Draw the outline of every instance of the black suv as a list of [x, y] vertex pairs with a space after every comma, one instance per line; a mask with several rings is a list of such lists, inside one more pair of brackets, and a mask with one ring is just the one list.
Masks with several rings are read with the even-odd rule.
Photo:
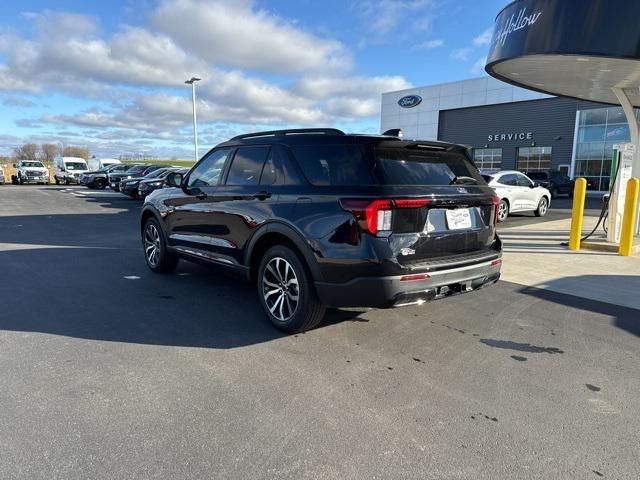
[[213, 148], [185, 175], [170, 173], [166, 179], [171, 188], [157, 190], [147, 197], [141, 213], [141, 237], [147, 265], [153, 272], [173, 272], [180, 258], [227, 267], [257, 284], [259, 300], [271, 321], [279, 328], [292, 333], [309, 329], [320, 323], [326, 307], [395, 307], [411, 305], [475, 290], [500, 279], [501, 243], [496, 233], [497, 197], [478, 172], [464, 147], [447, 143], [424, 141], [405, 141], [393, 136], [347, 135], [336, 129], [304, 129], [266, 132], [238, 136]]
[[527, 176], [537, 184], [549, 190], [553, 200], [559, 195], [567, 195], [570, 197], [573, 195], [574, 181], [570, 179], [568, 175], [559, 171], [533, 171], [527, 172]]

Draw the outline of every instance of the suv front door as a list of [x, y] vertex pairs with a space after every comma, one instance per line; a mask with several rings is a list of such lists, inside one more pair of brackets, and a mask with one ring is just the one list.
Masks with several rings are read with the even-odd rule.
[[524, 175], [518, 173], [516, 174], [518, 185], [519, 191], [519, 195], [521, 199], [522, 203], [522, 210], [535, 210], [537, 206], [539, 191], [538, 189], [534, 187], [534, 183], [530, 179]]
[[251, 237], [256, 228], [272, 215], [273, 205], [278, 200], [272, 188], [277, 176], [273, 147], [266, 145], [238, 147], [225, 174], [225, 179], [217, 189], [211, 199], [214, 212], [209, 214], [209, 222], [217, 226], [212, 236], [212, 249], [220, 261], [233, 264], [242, 263], [245, 245]]
[[164, 203], [168, 213], [165, 218], [169, 245], [175, 247], [184, 252], [203, 257], [209, 258], [213, 249], [213, 238], [218, 234], [221, 227], [211, 222], [211, 215], [215, 210], [213, 203], [215, 191], [219, 183], [226, 164], [233, 149], [227, 148], [210, 151], [187, 175], [185, 179], [182, 194], [169, 197]]

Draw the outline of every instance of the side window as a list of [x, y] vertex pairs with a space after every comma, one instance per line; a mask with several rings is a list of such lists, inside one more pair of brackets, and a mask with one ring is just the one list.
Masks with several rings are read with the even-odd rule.
[[517, 186], [518, 184], [516, 176], [513, 174], [509, 174], [502, 176], [498, 181], [499, 184], [510, 186]]
[[236, 186], [251, 185], [258, 185], [270, 147], [268, 146], [252, 146], [250, 147], [242, 147], [238, 148], [232, 162], [226, 181], [226, 185]]
[[524, 187], [530, 188], [533, 185], [531, 181], [526, 177], [522, 175], [517, 175], [517, 179], [518, 183], [519, 186]]
[[212, 187], [217, 185], [222, 171], [231, 149], [221, 149], [212, 152], [193, 169], [189, 175], [187, 186], [190, 188], [199, 187], [197, 188], [208, 187]]
[[275, 184], [277, 179], [277, 175], [275, 159], [275, 149], [272, 148], [270, 151], [266, 161], [263, 168], [262, 173], [260, 180], [260, 185], [271, 185]]

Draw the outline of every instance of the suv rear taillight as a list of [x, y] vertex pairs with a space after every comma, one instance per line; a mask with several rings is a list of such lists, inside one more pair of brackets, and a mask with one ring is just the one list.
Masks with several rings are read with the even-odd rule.
[[418, 209], [426, 206], [430, 201], [426, 199], [388, 199], [380, 200], [340, 199], [340, 205], [345, 210], [351, 212], [362, 228], [374, 235], [381, 233], [391, 232], [393, 223], [393, 214], [394, 210], [409, 209]]
[[492, 196], [492, 203], [494, 207], [494, 222], [493, 220], [494, 227], [497, 226], [498, 220], [499, 211], [500, 203], [500, 198], [496, 196]]

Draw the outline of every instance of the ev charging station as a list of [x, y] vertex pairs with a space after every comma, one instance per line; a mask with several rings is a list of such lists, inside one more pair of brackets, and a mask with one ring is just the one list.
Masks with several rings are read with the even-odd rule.
[[[640, 178], [640, 127], [635, 110], [640, 107], [640, 1], [636, 0], [525, 0], [515, 0], [507, 5], [496, 17], [494, 32], [485, 69], [488, 74], [506, 83], [547, 94], [606, 104], [622, 106], [629, 126], [631, 143], [619, 146], [612, 170], [612, 181], [617, 171], [610, 199], [608, 241], [620, 241], [622, 217], [625, 211], [626, 187], [631, 177]], [[640, 233], [640, 221], [627, 230], [631, 235]]]
[[615, 178], [609, 201], [609, 209], [607, 239], [609, 242], [619, 244], [625, 208], [627, 185], [632, 176], [635, 154], [636, 156], [636, 145], [632, 143], [618, 144], [614, 148], [614, 156], [611, 170], [612, 179]]

